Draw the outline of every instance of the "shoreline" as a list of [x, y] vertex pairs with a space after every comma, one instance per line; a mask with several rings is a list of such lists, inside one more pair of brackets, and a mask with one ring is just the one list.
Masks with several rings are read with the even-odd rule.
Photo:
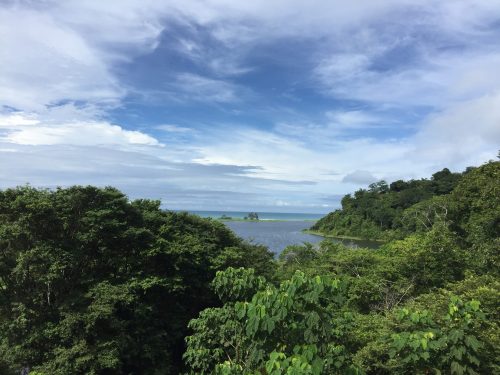
[[365, 241], [384, 243], [386, 242], [386, 241], [378, 239], [369, 239], [358, 237], [353, 236], [335, 235], [326, 234], [322, 232], [306, 229], [305, 228], [302, 232], [307, 234], [319, 236], [326, 238], [329, 238], [343, 240]]
[[315, 219], [301, 219], [295, 220], [275, 219], [271, 219], [247, 220], [240, 218], [210, 218], [221, 222], [251, 222], [255, 223], [270, 222], [309, 222], [313, 223], [319, 220]]

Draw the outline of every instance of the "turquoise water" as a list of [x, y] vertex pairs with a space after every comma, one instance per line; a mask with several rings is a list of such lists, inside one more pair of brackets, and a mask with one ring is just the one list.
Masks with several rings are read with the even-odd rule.
[[[322, 214], [296, 213], [283, 213], [261, 212], [257, 212], [260, 220], [275, 220], [298, 221], [302, 221], [317, 220], [326, 215]], [[191, 213], [204, 217], [219, 218], [224, 215], [237, 219], [242, 219], [247, 216], [248, 216], [249, 212], [235, 211], [188, 211]]]

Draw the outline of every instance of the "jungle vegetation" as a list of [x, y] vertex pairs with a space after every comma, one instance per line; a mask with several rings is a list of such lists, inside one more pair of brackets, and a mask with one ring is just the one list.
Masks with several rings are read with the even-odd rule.
[[457, 175], [444, 169], [429, 180], [377, 184], [343, 199], [343, 210], [332, 213], [316, 226], [317, 230], [388, 240], [378, 249], [350, 249], [328, 239], [317, 247], [307, 244], [287, 247], [276, 260], [266, 248], [241, 241], [219, 221], [161, 210], [159, 201], [131, 200], [114, 188], [77, 187], [53, 190], [22, 187], [0, 191], [0, 373], [10, 375], [28, 367], [32, 374], [369, 374], [500, 374], [500, 290], [499, 265], [500, 233], [500, 162], [492, 161]]
[[356, 191], [353, 195], [347, 194], [341, 200], [342, 209], [336, 210], [319, 220], [311, 229], [318, 232], [335, 236], [350, 236], [368, 239], [380, 239], [385, 240], [403, 237], [431, 224], [426, 217], [415, 216], [415, 212], [420, 212], [427, 207], [430, 211], [429, 215], [435, 216], [444, 213], [445, 206], [439, 207], [441, 196], [449, 194], [461, 180], [465, 174], [470, 173], [472, 167], [463, 173], [453, 173], [446, 168], [438, 172], [434, 173], [430, 179], [412, 180], [408, 181], [398, 180], [388, 184], [384, 180], [370, 184], [368, 188]]

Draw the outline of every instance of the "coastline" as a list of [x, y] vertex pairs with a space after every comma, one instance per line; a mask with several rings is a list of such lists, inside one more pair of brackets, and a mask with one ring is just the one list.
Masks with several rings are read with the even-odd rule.
[[384, 243], [386, 242], [386, 241], [378, 239], [370, 239], [352, 236], [336, 235], [325, 234], [325, 233], [308, 229], [306, 229], [302, 231], [307, 234], [324, 237], [325, 238], [329, 238], [343, 240], [365, 241]]
[[[207, 211], [185, 210], [171, 210], [175, 212], [186, 212], [205, 218], [209, 218], [220, 221], [233, 221], [238, 222], [251, 221], [259, 221], [270, 222], [274, 221], [279, 222], [298, 221], [315, 222], [324, 217], [324, 214], [304, 213], [274, 212], [253, 212], [255, 215], [252, 220], [249, 216], [252, 212], [244, 211]], [[247, 220], [244, 220], [246, 216]]]
[[271, 219], [247, 220], [239, 218], [212, 218], [212, 219], [223, 222], [252, 222], [256, 223], [269, 222], [309, 222], [313, 223], [317, 221], [319, 220], [311, 219], [299, 219], [295, 220], [277, 219]]

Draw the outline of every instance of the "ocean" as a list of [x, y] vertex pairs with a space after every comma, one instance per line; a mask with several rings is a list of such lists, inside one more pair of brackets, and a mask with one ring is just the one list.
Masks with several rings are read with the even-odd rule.
[[[287, 213], [265, 212], [257, 212], [260, 220], [274, 220], [297, 221], [314, 221], [318, 220], [326, 214], [295, 213]], [[248, 216], [249, 212], [235, 211], [188, 211], [191, 213], [204, 217], [219, 218], [223, 215], [236, 219], [242, 219], [247, 216]]]

